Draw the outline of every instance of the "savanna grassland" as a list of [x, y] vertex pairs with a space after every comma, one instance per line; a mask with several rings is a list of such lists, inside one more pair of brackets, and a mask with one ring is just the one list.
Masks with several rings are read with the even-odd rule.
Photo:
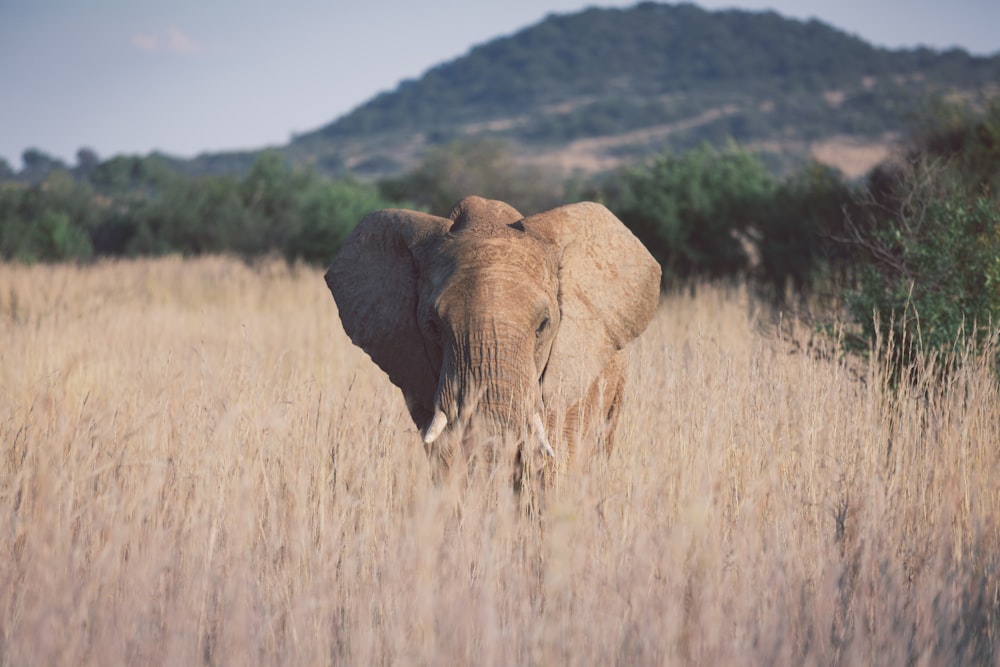
[[543, 510], [528, 511], [511, 490], [510, 471], [481, 464], [436, 486], [398, 391], [344, 335], [319, 269], [264, 262], [251, 267], [234, 260], [168, 258], [77, 266], [0, 265], [0, 665], [741, 664], [996, 664], [1000, 658], [1000, 395], [989, 365], [973, 357], [944, 383], [918, 371], [912, 386], [893, 391], [879, 361], [843, 363], [800, 342], [801, 331], [764, 326], [744, 291], [713, 288], [664, 299], [657, 317], [634, 347], [629, 389], [612, 456], [570, 462], [547, 493]]

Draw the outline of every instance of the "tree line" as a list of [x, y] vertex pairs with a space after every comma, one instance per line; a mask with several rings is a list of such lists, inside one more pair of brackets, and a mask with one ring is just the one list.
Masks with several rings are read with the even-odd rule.
[[860, 329], [859, 345], [888, 338], [902, 366], [915, 351], [915, 342], [939, 350], [951, 350], [962, 340], [984, 341], [992, 335], [1000, 305], [1000, 102], [984, 110], [941, 103], [927, 110], [902, 144], [899, 158], [877, 167], [861, 182], [851, 182], [832, 169], [815, 163], [784, 175], [775, 174], [759, 155], [732, 144], [719, 150], [706, 145], [683, 153], [664, 153], [652, 161], [588, 181], [562, 181], [545, 170], [516, 162], [498, 140], [461, 141], [437, 147], [410, 173], [376, 183], [320, 177], [314, 170], [293, 167], [277, 152], [262, 153], [245, 176], [185, 176], [162, 157], [118, 157], [102, 162], [90, 151], [82, 151], [72, 169], [36, 151], [27, 151], [20, 174], [0, 163], [0, 258], [7, 261], [57, 261], [167, 254], [231, 253], [247, 258], [277, 253], [292, 261], [327, 263], [365, 212], [386, 207], [414, 207], [444, 216], [457, 199], [472, 193], [507, 201], [527, 215], [582, 198], [604, 202], [643, 241], [662, 266], [666, 290], [709, 280], [745, 280], [775, 304], [827, 295], [846, 307]]
[[50, 163], [48, 170], [40, 179], [37, 172], [37, 151], [31, 151], [32, 165], [25, 161], [24, 178], [0, 184], [0, 258], [27, 262], [42, 261], [87, 260], [96, 257], [132, 257], [141, 255], [231, 253], [249, 258], [277, 252], [292, 260], [326, 262], [365, 212], [393, 204], [380, 195], [376, 186], [349, 179], [329, 181], [306, 169], [292, 168], [277, 151], [261, 154], [245, 177], [219, 176], [192, 177], [181, 174], [160, 157], [117, 157], [81, 170]]

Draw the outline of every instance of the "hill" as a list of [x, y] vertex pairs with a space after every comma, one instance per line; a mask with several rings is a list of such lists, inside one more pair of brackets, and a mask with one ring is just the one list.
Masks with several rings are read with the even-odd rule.
[[[708, 11], [689, 4], [643, 3], [627, 9], [589, 9], [574, 14], [553, 15], [512, 35], [497, 38], [369, 100], [343, 116], [276, 149], [294, 166], [311, 165], [323, 176], [341, 176], [348, 172], [369, 180], [397, 175], [413, 168], [432, 148], [458, 140], [499, 139], [515, 160], [546, 168], [554, 177], [598, 173], [641, 161], [667, 149], [678, 152], [706, 143], [719, 147], [732, 140], [761, 152], [776, 172], [798, 167], [812, 158], [835, 166], [855, 178], [886, 158], [890, 146], [931, 98], [980, 101], [1000, 94], [1000, 54], [980, 58], [961, 51], [882, 49], [821, 22], [792, 20], [773, 12]], [[205, 152], [190, 161], [156, 154], [157, 162], [188, 175], [221, 174], [246, 176], [262, 151]], [[20, 174], [0, 162], [0, 179], [36, 183], [64, 164], [38, 151], [28, 151]], [[86, 173], [98, 158], [81, 150], [76, 174]]]
[[361, 175], [380, 176], [405, 171], [430, 147], [461, 138], [498, 137], [508, 141], [519, 158], [589, 172], [610, 168], [668, 148], [680, 150], [705, 142], [720, 144], [731, 138], [772, 153], [779, 163], [817, 156], [836, 160], [838, 149], [854, 150], [847, 157], [878, 159], [878, 147], [901, 130], [916, 107], [929, 96], [994, 94], [1000, 77], [1000, 57], [974, 57], [963, 51], [882, 50], [819, 21], [801, 22], [771, 12], [707, 11], [694, 6], [644, 3], [629, 9], [590, 9], [570, 15], [554, 15], [511, 36], [498, 38], [376, 97], [328, 125], [295, 138], [283, 151], [295, 162], [312, 163], [328, 174], [348, 169]]

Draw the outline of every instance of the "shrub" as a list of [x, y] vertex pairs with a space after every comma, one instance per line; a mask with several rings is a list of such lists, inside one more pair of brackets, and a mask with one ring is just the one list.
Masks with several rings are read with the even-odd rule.
[[939, 162], [922, 159], [899, 171], [884, 189], [861, 203], [859, 220], [849, 219], [852, 242], [864, 261], [858, 286], [849, 297], [849, 307], [871, 343], [881, 338], [893, 351], [893, 360], [897, 371], [909, 365], [917, 351], [944, 353], [946, 357], [960, 345], [983, 342], [991, 334], [1000, 311], [1000, 204], [986, 195], [971, 195], [960, 184], [961, 177]]
[[26, 262], [86, 259], [94, 253], [89, 234], [100, 211], [92, 201], [94, 195], [88, 186], [76, 183], [66, 170], [54, 170], [41, 183], [25, 186], [13, 184], [0, 186], [0, 259], [15, 259]]
[[953, 358], [957, 345], [981, 345], [994, 334], [1000, 307], [1000, 198], [998, 194], [1000, 159], [1000, 102], [978, 110], [973, 107], [940, 102], [927, 107], [903, 143], [903, 161], [882, 165], [869, 175], [867, 192], [848, 221], [849, 241], [863, 263], [857, 286], [848, 295], [848, 305], [871, 346], [883, 342], [890, 351], [895, 372], [903, 372], [919, 352]]
[[832, 168], [815, 163], [781, 181], [769, 202], [766, 214], [760, 217], [759, 241], [760, 261], [756, 276], [774, 299], [781, 302], [788, 287], [800, 296], [816, 288], [822, 276], [832, 283], [832, 275], [850, 261], [845, 246], [835, 240], [844, 236], [845, 208], [851, 200], [851, 189], [839, 172]]
[[330, 261], [354, 226], [369, 212], [395, 205], [380, 195], [374, 186], [348, 180], [333, 182], [318, 181], [303, 193], [298, 202], [299, 216], [298, 225], [285, 244], [284, 253], [289, 259], [300, 258], [310, 262], [324, 264]]
[[662, 266], [666, 282], [702, 277], [715, 278], [734, 276], [746, 268], [748, 257], [740, 238], [759, 225], [767, 203], [773, 195], [777, 182], [760, 159], [751, 153], [733, 148], [721, 151], [705, 146], [680, 155], [663, 154], [650, 166], [624, 170], [606, 189], [605, 197], [609, 206], [642, 241]]

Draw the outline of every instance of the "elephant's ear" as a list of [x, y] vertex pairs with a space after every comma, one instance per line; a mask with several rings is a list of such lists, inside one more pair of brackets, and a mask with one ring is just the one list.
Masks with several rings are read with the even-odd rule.
[[428, 418], [438, 382], [437, 373], [427, 356], [417, 318], [419, 264], [416, 257], [421, 248], [447, 232], [452, 223], [447, 219], [408, 210], [386, 209], [366, 215], [349, 236], [324, 275], [326, 282], [337, 304], [343, 326], [353, 343], [362, 348], [402, 391], [415, 422]]
[[607, 364], [612, 355], [641, 333], [654, 315], [658, 301], [661, 270], [659, 265], [639, 240], [605, 207], [597, 203], [585, 202], [566, 206], [527, 218], [522, 223], [526, 231], [556, 245], [560, 253], [559, 276], [559, 294], [561, 321], [545, 372], [543, 391], [547, 404], [565, 404], [570, 398], [581, 396]]

